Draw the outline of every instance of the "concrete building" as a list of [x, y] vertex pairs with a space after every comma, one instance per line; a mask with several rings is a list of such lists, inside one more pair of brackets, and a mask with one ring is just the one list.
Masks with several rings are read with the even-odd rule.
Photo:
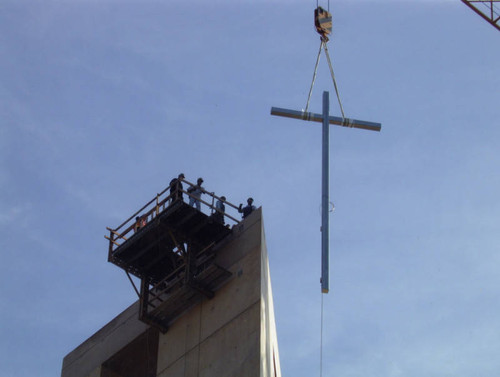
[[229, 277], [216, 289], [212, 299], [200, 295], [192, 298], [188, 307], [184, 306], [182, 312], [166, 319], [164, 331], [138, 319], [142, 307], [139, 302], [133, 304], [65, 357], [62, 368], [62, 377], [275, 377], [281, 376], [269, 267], [261, 209], [257, 209], [241, 223], [234, 226], [232, 232], [216, 245], [215, 263], [229, 273]]

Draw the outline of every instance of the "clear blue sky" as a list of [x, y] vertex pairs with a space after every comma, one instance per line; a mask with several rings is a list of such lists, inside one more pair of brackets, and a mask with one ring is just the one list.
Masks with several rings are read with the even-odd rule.
[[[283, 377], [319, 376], [320, 310], [320, 201], [321, 125], [270, 116], [270, 107], [304, 108], [320, 40], [313, 27], [314, 1], [154, 1], [0, 1], [0, 356], [1, 377], [59, 376], [63, 357], [137, 299], [123, 271], [107, 262], [106, 226], [117, 226], [182, 171], [191, 181], [202, 175], [205, 187], [239, 204], [251, 195], [263, 210], [272, 279]], [[499, 203], [500, 33], [459, 1], [331, 1], [335, 31], [329, 45], [346, 116], [383, 123], [381, 134], [331, 126], [331, 198], [337, 208], [331, 216], [331, 293], [324, 296], [323, 376], [370, 377], [497, 377], [500, 370], [500, 207]], [[323, 55], [309, 110], [321, 113], [321, 92], [330, 90], [332, 114], [340, 116], [326, 62]]]

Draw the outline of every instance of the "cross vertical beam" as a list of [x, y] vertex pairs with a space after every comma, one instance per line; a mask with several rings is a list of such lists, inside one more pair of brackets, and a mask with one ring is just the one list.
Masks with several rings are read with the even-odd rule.
[[329, 200], [329, 92], [325, 91], [323, 93], [323, 107], [322, 138], [322, 202], [321, 206], [322, 210], [321, 241], [322, 248], [321, 259], [321, 285], [322, 293], [329, 293], [329, 216], [328, 212]]
[[374, 131], [381, 131], [381, 124], [353, 119], [334, 117], [329, 115], [329, 92], [325, 91], [323, 94], [323, 114], [317, 114], [304, 111], [298, 111], [273, 107], [271, 109], [271, 115], [281, 116], [309, 121], [322, 122], [322, 201], [321, 206], [322, 210], [321, 241], [322, 246], [321, 265], [321, 287], [322, 293], [329, 293], [329, 125], [333, 124], [345, 127], [356, 128]]

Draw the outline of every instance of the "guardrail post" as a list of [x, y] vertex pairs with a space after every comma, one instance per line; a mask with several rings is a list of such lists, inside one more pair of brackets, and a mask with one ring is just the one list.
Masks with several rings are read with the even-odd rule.
[[156, 216], [158, 216], [159, 212], [159, 195], [157, 192], [156, 201]]
[[111, 261], [112, 254], [113, 248], [113, 233], [110, 229], [110, 238], [108, 252], [108, 262]]

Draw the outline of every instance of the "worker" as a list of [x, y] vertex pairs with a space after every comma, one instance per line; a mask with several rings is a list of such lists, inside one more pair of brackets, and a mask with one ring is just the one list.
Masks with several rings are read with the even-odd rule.
[[239, 205], [238, 212], [241, 213], [242, 213], [242, 218], [244, 219], [250, 215], [256, 208], [253, 204], [253, 197], [252, 199], [251, 197], [247, 199], [247, 206], [246, 206], [242, 208], [242, 204]]
[[202, 178], [198, 178], [197, 183], [195, 186], [190, 187], [187, 191], [190, 195], [190, 200], [189, 205], [192, 206], [196, 206], [197, 210], [200, 210], [200, 200], [201, 196], [205, 190], [204, 189], [201, 185], [204, 182]]
[[173, 178], [170, 182], [170, 198], [172, 203], [178, 199], [182, 200], [183, 198], [183, 194], [182, 189], [183, 191], [182, 181], [185, 177], [183, 173], [180, 173], [177, 178]]
[[216, 210], [213, 214], [212, 216], [215, 221], [220, 224], [224, 225], [224, 219], [225, 207], [224, 202], [226, 201], [226, 197], [225, 196], [221, 196], [216, 202], [215, 206]]

